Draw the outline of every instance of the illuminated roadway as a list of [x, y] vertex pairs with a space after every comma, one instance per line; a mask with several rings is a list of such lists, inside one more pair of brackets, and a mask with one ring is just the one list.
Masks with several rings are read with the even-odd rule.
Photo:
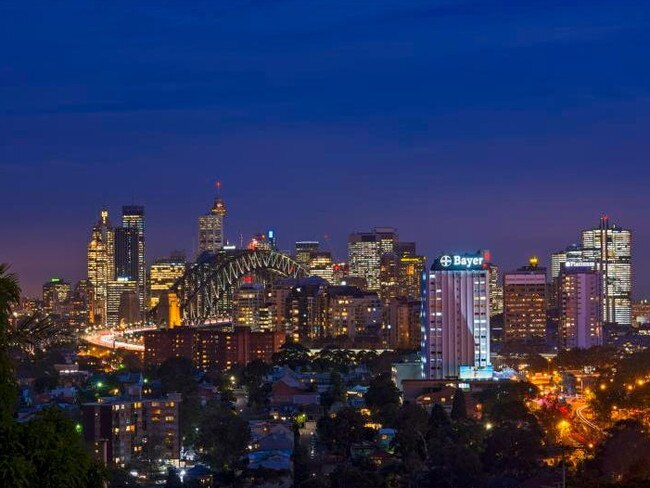
[[585, 404], [575, 409], [575, 413], [577, 418], [584, 424], [590, 428], [598, 432], [598, 433], [602, 433], [603, 431], [601, 428], [585, 416], [584, 412], [589, 406]]
[[[93, 332], [84, 336], [83, 339], [87, 342], [93, 345], [113, 349], [121, 349], [138, 352], [144, 352], [144, 345], [126, 341], [123, 337], [123, 333], [113, 331], [108, 329]], [[155, 326], [150, 326], [126, 330], [129, 333], [136, 333], [155, 329]]]

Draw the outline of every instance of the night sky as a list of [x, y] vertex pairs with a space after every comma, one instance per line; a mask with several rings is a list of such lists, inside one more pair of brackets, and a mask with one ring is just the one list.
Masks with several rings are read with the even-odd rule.
[[403, 240], [417, 240], [419, 251], [431, 258], [444, 250], [491, 249], [494, 261], [505, 269], [519, 267], [534, 252], [548, 266], [551, 252], [578, 240], [580, 229], [596, 224], [601, 213], [633, 231], [635, 297], [650, 296], [650, 244], [648, 184], [650, 180], [650, 6], [648, 1], [422, 1], [335, 1], [83, 2], [2, 2], [0, 14], [0, 262], [10, 262], [29, 294], [40, 294], [40, 285], [52, 274], [73, 281], [83, 277], [90, 230], [104, 204], [116, 223], [122, 203], [146, 205], [148, 260], [164, 256], [179, 248], [191, 253], [196, 239], [196, 217], [210, 208], [218, 178], [229, 210], [225, 231], [230, 242], [274, 227], [282, 249], [290, 249], [294, 240], [330, 238], [329, 247], [343, 260], [349, 231], [394, 225]]

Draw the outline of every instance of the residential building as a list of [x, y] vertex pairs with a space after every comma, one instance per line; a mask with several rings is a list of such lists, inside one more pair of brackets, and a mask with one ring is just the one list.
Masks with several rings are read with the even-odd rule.
[[532, 257], [529, 261], [529, 265], [504, 274], [504, 339], [507, 344], [519, 343], [538, 344], [544, 343], [546, 338], [547, 308], [547, 285], [546, 268], [538, 267], [538, 258]]
[[559, 339], [560, 347], [565, 349], [580, 348], [587, 348], [602, 345], [603, 341], [602, 277], [599, 271], [592, 269], [592, 265], [588, 263], [582, 266], [569, 266], [563, 265], [559, 277], [559, 300], [560, 308]]

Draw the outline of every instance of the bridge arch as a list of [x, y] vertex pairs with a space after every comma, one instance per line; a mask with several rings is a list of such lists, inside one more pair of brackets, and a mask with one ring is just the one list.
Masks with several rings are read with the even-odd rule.
[[299, 278], [307, 275], [306, 270], [298, 263], [290, 257], [280, 252], [269, 250], [240, 250], [232, 252], [219, 253], [206, 260], [194, 264], [173, 286], [171, 291], [178, 297], [183, 323], [193, 325], [202, 324], [218, 316], [219, 305], [226, 292], [234, 288], [243, 277], [265, 271], [270, 271], [285, 277]]

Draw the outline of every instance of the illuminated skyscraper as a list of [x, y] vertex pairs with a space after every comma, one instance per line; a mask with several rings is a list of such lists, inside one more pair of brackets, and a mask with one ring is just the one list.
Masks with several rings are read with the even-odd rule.
[[327, 283], [334, 284], [334, 262], [333, 264], [331, 253], [327, 251], [318, 251], [312, 252], [308, 267], [310, 276], [317, 276], [327, 280]]
[[602, 278], [599, 272], [593, 269], [590, 263], [582, 265], [574, 265], [569, 267], [562, 265], [559, 279], [559, 295], [560, 313], [559, 336], [560, 346], [565, 349], [580, 348], [587, 348], [603, 345], [602, 316], [602, 300], [603, 296], [602, 287]]
[[185, 258], [179, 254], [170, 258], [156, 260], [150, 267], [150, 290], [149, 294], [150, 300], [150, 307], [156, 306], [164, 292], [168, 291], [172, 286], [186, 271], [186, 265]]
[[139, 206], [132, 205], [122, 207], [122, 227], [129, 229], [134, 229], [137, 233], [137, 276], [134, 278], [137, 283], [137, 293], [142, 314], [144, 314], [146, 307], [146, 296], [147, 292], [146, 281], [145, 241], [144, 206]]
[[538, 259], [534, 257], [529, 260], [529, 265], [504, 274], [504, 314], [505, 342], [510, 343], [535, 343], [540, 344], [544, 342], [546, 337], [547, 307], [547, 285], [546, 268], [538, 267]]
[[107, 242], [103, 236], [101, 226], [99, 223], [93, 227], [89, 244], [87, 250], [87, 272], [88, 280], [92, 288], [92, 297], [89, 304], [90, 312], [90, 322], [99, 325], [105, 325], [106, 321], [107, 291], [107, 286], [109, 279], [112, 279], [112, 271], [113, 267], [112, 256], [109, 255]]
[[312, 253], [319, 250], [319, 241], [299, 241], [295, 243], [295, 258], [297, 262], [301, 265], [308, 271], [311, 259]]
[[[208, 214], [200, 216], [198, 220], [198, 255], [204, 252], [217, 253], [223, 249], [225, 243], [224, 230], [224, 218], [226, 214], [226, 207], [223, 199], [217, 194], [212, 207]], [[217, 189], [220, 190], [220, 183], [217, 183]]]
[[416, 254], [416, 246], [414, 242], [395, 242], [394, 247], [394, 254], [398, 257], [397, 266], [397, 296], [415, 298], [419, 299], [421, 296], [421, 277], [425, 267], [425, 257]]
[[43, 285], [43, 302], [45, 311], [49, 313], [61, 313], [61, 307], [70, 297], [71, 288], [70, 284], [57, 277], [53, 277]]
[[462, 367], [485, 368], [490, 365], [490, 344], [489, 271], [483, 266], [486, 262], [485, 253], [473, 254], [446, 254], [435, 260], [426, 278], [426, 285], [422, 337], [423, 374], [425, 378], [436, 379], [459, 376]]
[[375, 228], [372, 232], [366, 233], [356, 233], [350, 234], [348, 242], [348, 252], [350, 271], [350, 276], [354, 276], [364, 278], [367, 283], [367, 289], [370, 291], [380, 291], [381, 287], [380, 271], [381, 255], [394, 252], [394, 247], [397, 240], [397, 235], [394, 228]]
[[597, 270], [601, 272], [603, 279], [603, 313], [604, 321], [608, 323], [616, 323], [620, 325], [631, 325], [631, 232], [610, 223], [607, 216], [602, 216], [598, 228], [582, 231], [582, 249], [584, 262], [595, 262]]
[[[138, 288], [138, 282], [124, 277], [119, 277], [115, 280], [109, 281], [107, 285], [107, 314], [106, 325], [113, 327], [120, 325], [132, 325], [132, 323], [124, 324], [120, 324], [120, 306], [124, 312], [125, 308], [124, 302], [129, 303], [128, 293], [137, 296]], [[131, 305], [128, 307], [132, 309]]]
[[119, 227], [114, 230], [114, 276], [117, 278], [124, 278], [128, 280], [137, 281], [139, 274], [139, 234], [137, 230], [138, 229]]
[[504, 292], [500, 282], [499, 281], [499, 270], [498, 266], [492, 263], [488, 263], [488, 269], [490, 273], [490, 317], [503, 313], [504, 301]]
[[553, 280], [559, 276], [562, 264], [566, 262], [583, 262], [583, 251], [581, 247], [576, 244], [572, 244], [564, 250], [553, 253], [551, 257], [551, 279]]

